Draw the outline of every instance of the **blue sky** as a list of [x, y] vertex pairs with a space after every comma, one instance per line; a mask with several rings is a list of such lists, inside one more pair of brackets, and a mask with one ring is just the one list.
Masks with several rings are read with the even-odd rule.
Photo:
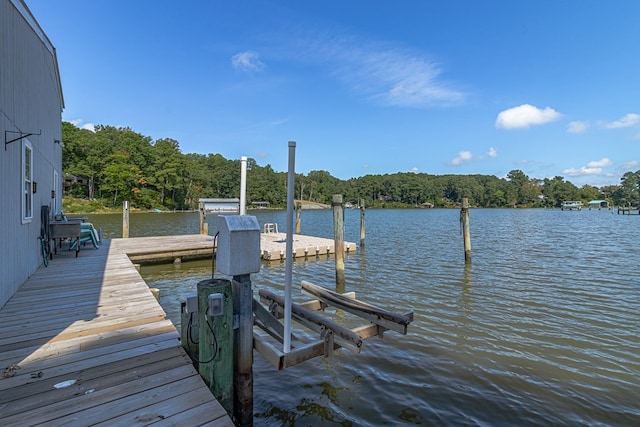
[[219, 153], [230, 160], [248, 156], [279, 171], [287, 171], [288, 140], [297, 140], [296, 171], [326, 170], [341, 180], [364, 175], [414, 171], [435, 174], [489, 174], [501, 177], [518, 168], [533, 178], [561, 176], [579, 186], [618, 184], [623, 172], [640, 170], [640, 1], [547, 0], [455, 1], [310, 1], [25, 0], [56, 48], [66, 104], [63, 119], [85, 128], [101, 124], [128, 127], [153, 139], [174, 138], [184, 153]]

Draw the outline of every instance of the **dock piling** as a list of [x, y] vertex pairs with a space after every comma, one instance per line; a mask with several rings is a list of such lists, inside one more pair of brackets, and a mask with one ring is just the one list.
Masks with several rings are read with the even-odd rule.
[[297, 234], [301, 234], [301, 215], [302, 205], [300, 202], [296, 203], [296, 228], [295, 233]]
[[124, 201], [123, 204], [123, 222], [122, 237], [124, 238], [128, 238], [129, 236], [129, 201]]
[[333, 195], [332, 202], [334, 225], [334, 237], [335, 259], [336, 283], [336, 289], [344, 289], [345, 285], [344, 244], [344, 222], [343, 199], [343, 195]]
[[472, 259], [471, 252], [471, 240], [470, 236], [469, 215], [469, 205], [468, 198], [462, 198], [462, 207], [460, 215], [460, 219], [463, 231], [464, 251], [465, 260], [465, 264], [470, 264]]
[[364, 250], [365, 244], [365, 201], [364, 199], [360, 199], [360, 248]]

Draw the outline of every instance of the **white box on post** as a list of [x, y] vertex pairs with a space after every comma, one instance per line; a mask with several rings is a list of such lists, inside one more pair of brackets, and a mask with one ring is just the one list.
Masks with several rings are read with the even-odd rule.
[[260, 272], [260, 228], [255, 216], [239, 215], [217, 216], [217, 225], [219, 232], [216, 257], [216, 266], [218, 271], [223, 274], [231, 276], [237, 276]]

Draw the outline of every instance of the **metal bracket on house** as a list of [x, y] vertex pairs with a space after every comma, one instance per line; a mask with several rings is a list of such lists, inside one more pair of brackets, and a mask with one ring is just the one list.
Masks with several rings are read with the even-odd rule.
[[[41, 135], [41, 130], [36, 133], [34, 132], [27, 132], [15, 131], [5, 130], [5, 136], [4, 134], [5, 144], [5, 152], [7, 149], [7, 145], [11, 143], [15, 142], [33, 135]], [[19, 136], [10, 140], [7, 140], [8, 136], [7, 135], [10, 134], [18, 134]]]

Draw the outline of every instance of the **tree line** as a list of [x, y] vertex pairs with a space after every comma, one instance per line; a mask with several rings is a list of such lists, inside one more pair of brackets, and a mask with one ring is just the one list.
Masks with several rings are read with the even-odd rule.
[[[181, 153], [178, 141], [168, 138], [154, 140], [127, 128], [99, 125], [94, 132], [78, 128], [70, 122], [62, 122], [63, 168], [65, 176], [65, 195], [99, 201], [106, 206], [119, 206], [125, 199], [139, 209], [196, 209], [200, 198], [226, 198], [239, 197], [241, 160], [229, 160], [218, 154]], [[356, 204], [363, 199], [367, 207], [408, 207], [421, 206], [450, 207], [460, 203], [463, 197], [469, 198], [470, 205], [480, 207], [557, 207], [565, 200], [582, 200], [605, 199], [615, 205], [640, 204], [640, 170], [623, 174], [620, 184], [600, 188], [588, 185], [578, 187], [560, 176], [541, 179], [528, 177], [522, 170], [511, 170], [504, 179], [489, 175], [434, 175], [410, 172], [379, 175], [370, 175], [344, 180], [333, 177], [328, 171], [318, 170], [295, 176], [295, 194], [297, 199], [329, 204], [333, 194], [342, 194], [345, 200]], [[260, 166], [255, 159], [249, 158], [247, 164], [247, 202], [268, 202], [273, 208], [286, 206], [287, 173], [274, 171], [270, 165]]]

